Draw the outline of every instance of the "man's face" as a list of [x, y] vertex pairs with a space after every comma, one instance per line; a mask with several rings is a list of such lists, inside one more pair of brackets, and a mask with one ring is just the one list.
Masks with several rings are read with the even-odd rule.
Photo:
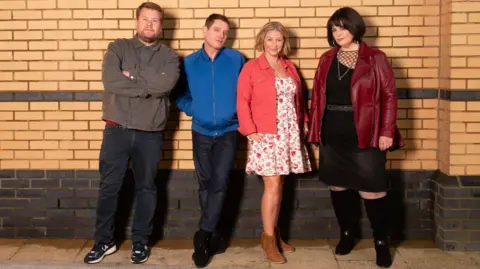
[[228, 36], [229, 29], [229, 25], [225, 22], [221, 20], [215, 20], [213, 24], [208, 28], [205, 25], [203, 28], [205, 43], [209, 45], [211, 47], [218, 50], [222, 48], [224, 45]]
[[162, 30], [162, 22], [161, 13], [155, 10], [143, 8], [140, 12], [136, 22], [136, 28], [138, 35], [139, 39], [147, 43], [153, 43], [158, 39], [160, 34]]

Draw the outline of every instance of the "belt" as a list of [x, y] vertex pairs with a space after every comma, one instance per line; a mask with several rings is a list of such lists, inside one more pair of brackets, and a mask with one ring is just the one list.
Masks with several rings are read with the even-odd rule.
[[353, 111], [353, 106], [347, 105], [337, 105], [327, 104], [326, 108], [327, 110], [336, 111]]

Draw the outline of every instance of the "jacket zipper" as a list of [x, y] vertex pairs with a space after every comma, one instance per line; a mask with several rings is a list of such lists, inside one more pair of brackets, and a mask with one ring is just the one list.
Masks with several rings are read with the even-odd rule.
[[[371, 126], [370, 143], [370, 147], [373, 147], [373, 142], [374, 136], [373, 138], [374, 133], [375, 115], [375, 104], [376, 86], [377, 83], [376, 78], [374, 66], [371, 67], [374, 69], [374, 86], [372, 98], [372, 121]], [[372, 58], [370, 58], [370, 64], [372, 64]]]
[[[214, 82], [215, 84], [214, 67], [214, 61], [212, 58], [211, 62], [212, 70], [212, 90], [213, 108], [213, 117], [214, 129], [216, 126], [216, 113], [215, 96], [215, 89]], [[218, 135], [217, 131], [215, 131], [215, 135]]]

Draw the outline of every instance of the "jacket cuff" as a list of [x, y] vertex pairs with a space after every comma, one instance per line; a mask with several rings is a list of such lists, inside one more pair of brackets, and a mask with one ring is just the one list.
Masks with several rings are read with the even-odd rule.
[[380, 132], [380, 136], [384, 136], [386, 137], [393, 138], [395, 134], [395, 128], [391, 128], [387, 129], [385, 128], [381, 128]]

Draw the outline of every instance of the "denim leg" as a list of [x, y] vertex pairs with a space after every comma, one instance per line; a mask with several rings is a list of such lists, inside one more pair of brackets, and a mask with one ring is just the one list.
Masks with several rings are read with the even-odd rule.
[[114, 238], [114, 220], [117, 208], [118, 198], [128, 165], [131, 147], [132, 130], [107, 125], [105, 128], [101, 147], [99, 165], [99, 171], [101, 175], [101, 180], [96, 212], [96, 229], [94, 237], [96, 243], [110, 243]]

